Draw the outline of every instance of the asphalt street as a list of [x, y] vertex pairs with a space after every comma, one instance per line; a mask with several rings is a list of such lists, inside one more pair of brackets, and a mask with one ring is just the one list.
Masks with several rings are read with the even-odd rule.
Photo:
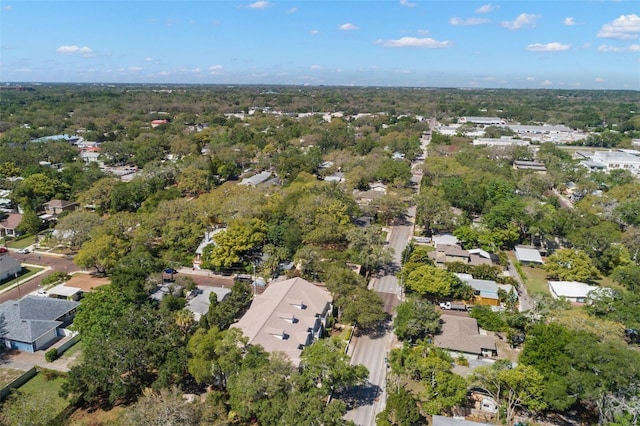
[[[376, 424], [376, 416], [384, 409], [386, 402], [386, 393], [387, 357], [394, 344], [394, 336], [390, 320], [377, 329], [364, 334], [355, 336], [352, 340], [351, 361], [353, 365], [362, 364], [369, 370], [369, 378], [366, 384], [350, 390], [347, 396], [349, 403], [349, 409], [345, 417], [360, 426], [372, 426]], [[395, 308], [401, 301], [403, 296], [402, 288], [395, 275], [401, 266], [401, 258], [404, 250], [414, 233], [415, 207], [410, 207], [402, 223], [390, 227], [388, 241], [389, 247], [393, 249], [393, 261], [383, 276], [373, 278], [369, 284], [369, 288], [377, 292], [385, 302], [385, 310], [392, 316]], [[420, 170], [422, 162], [417, 160], [412, 166], [413, 172], [412, 179], [414, 188], [418, 191], [422, 174]], [[429, 138], [423, 138], [423, 150], [426, 158]]]

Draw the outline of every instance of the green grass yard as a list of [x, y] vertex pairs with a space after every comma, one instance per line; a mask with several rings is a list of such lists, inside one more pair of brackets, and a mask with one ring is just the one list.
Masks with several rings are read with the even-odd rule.
[[549, 294], [546, 272], [540, 267], [536, 267], [522, 266], [522, 269], [526, 276], [525, 285], [527, 289], [527, 292], [531, 295], [535, 293], [544, 293]]
[[25, 267], [22, 269], [28, 271], [19, 276], [17, 280], [15, 278], [11, 280], [5, 282], [0, 285], [0, 291], [16, 283], [17, 282], [24, 283], [26, 279], [27, 279], [39, 272], [45, 268], [35, 267]]
[[23, 238], [17, 239], [7, 239], [5, 240], [6, 246], [11, 248], [18, 249], [27, 247], [33, 245], [35, 242], [35, 238], [36, 238], [33, 234], [32, 236], [28, 236]]
[[43, 409], [53, 413], [59, 414], [69, 405], [68, 401], [60, 397], [58, 394], [65, 379], [64, 377], [59, 377], [54, 379], [46, 380], [44, 375], [41, 371], [39, 373], [18, 389], [28, 395], [34, 395], [43, 394], [48, 396], [47, 400], [49, 403], [47, 407], [42, 407]]

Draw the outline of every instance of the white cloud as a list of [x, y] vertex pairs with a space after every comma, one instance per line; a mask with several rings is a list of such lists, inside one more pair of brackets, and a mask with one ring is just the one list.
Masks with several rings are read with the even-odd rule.
[[610, 23], [604, 24], [597, 36], [601, 38], [621, 39], [631, 39], [638, 38], [640, 31], [640, 16], [633, 14], [628, 15], [622, 15]]
[[605, 79], [601, 77], [598, 77], [594, 79], [594, 81], [600, 83], [605, 82]]
[[201, 72], [201, 68], [197, 67], [193, 69], [190, 71], [193, 73], [199, 73]]
[[375, 42], [383, 47], [396, 48], [406, 47], [423, 48], [443, 48], [450, 47], [454, 44], [449, 41], [438, 41], [432, 38], [401, 37], [403, 38], [392, 40], [379, 40]]
[[623, 47], [619, 47], [608, 45], [602, 45], [598, 48], [598, 52], [640, 52], [640, 44], [634, 44], [629, 46]]
[[426, 35], [430, 33], [430, 31], [428, 30], [423, 29], [419, 29], [415, 32], [418, 34], [422, 35]]
[[270, 3], [267, 1], [263, 0], [259, 0], [246, 6], [246, 8], [253, 9], [264, 9], [270, 6]]
[[88, 47], [80, 47], [76, 45], [63, 45], [55, 49], [57, 53], [70, 55], [75, 54], [87, 57], [93, 56], [93, 50]]
[[312, 70], [318, 70], [322, 69], [322, 66], [318, 65], [311, 65], [310, 68]]
[[532, 14], [523, 13], [511, 21], [503, 21], [502, 26], [510, 30], [518, 30], [524, 28], [534, 28], [540, 16]]
[[577, 25], [573, 17], [566, 17], [564, 20], [564, 25], [567, 26], [572, 26]]
[[223, 69], [222, 65], [211, 65], [213, 66], [209, 66], [207, 69], [211, 75], [215, 75], [220, 73], [219, 72]]
[[353, 24], [351, 23], [347, 23], [340, 25], [339, 29], [345, 31], [358, 30], [359, 28]]
[[11, 11], [13, 10], [13, 6], [11, 5], [4, 5], [6, 6], [2, 6], [2, 11]]
[[137, 66], [132, 66], [134, 67], [129, 67], [128, 70], [132, 72], [138, 72], [143, 70], [143, 67]]
[[535, 81], [535, 77], [532, 77], [530, 76], [526, 78], [526, 81]]
[[298, 8], [297, 7], [293, 7], [289, 9], [285, 12], [288, 14], [296, 13], [298, 10]]
[[490, 22], [489, 20], [485, 18], [473, 17], [464, 19], [457, 17], [453, 17], [449, 19], [449, 23], [454, 26], [468, 26], [479, 25], [484, 24]]
[[316, 29], [310, 31], [311, 36], [312, 35], [316, 35], [320, 34], [320, 31], [318, 30], [314, 30]]
[[540, 85], [544, 87], [549, 86], [553, 84], [550, 80], [545, 80], [541, 82]]
[[416, 3], [414, 2], [409, 2], [409, 0], [400, 0], [399, 4], [405, 7], [412, 8], [416, 6]]
[[525, 50], [531, 51], [542, 52], [552, 52], [565, 51], [571, 48], [571, 44], [564, 44], [557, 42], [552, 42], [544, 44], [540, 43], [529, 44]]
[[159, 73], [158, 71], [158, 75], [163, 76], [169, 76], [171, 73], [167, 71], [160, 71]]
[[499, 5], [493, 5], [491, 2], [480, 7], [475, 10], [476, 13], [488, 13], [499, 8]]

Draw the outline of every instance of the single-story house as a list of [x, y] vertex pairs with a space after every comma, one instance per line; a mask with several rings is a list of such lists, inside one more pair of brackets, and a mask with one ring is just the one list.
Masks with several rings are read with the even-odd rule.
[[226, 227], [218, 228], [211, 231], [205, 232], [204, 236], [200, 243], [195, 252], [195, 256], [193, 260], [193, 267], [199, 269], [202, 262], [202, 257], [204, 249], [209, 245], [215, 244], [213, 237], [218, 233], [226, 230]]
[[0, 316], [4, 315], [6, 332], [0, 339], [6, 348], [33, 352], [45, 348], [63, 334], [62, 328], [71, 323], [79, 303], [75, 301], [63, 300], [45, 297], [27, 296], [17, 301], [10, 300], [0, 304]]
[[194, 318], [197, 322], [202, 316], [207, 314], [210, 304], [210, 297], [211, 293], [216, 293], [217, 301], [220, 302], [226, 298], [231, 292], [231, 288], [211, 287], [199, 286], [196, 292], [197, 294], [187, 302], [185, 308], [194, 314]]
[[610, 289], [574, 281], [548, 281], [549, 290], [553, 298], [559, 299], [560, 298], [564, 298], [570, 302], [580, 304], [585, 303], [586, 299], [590, 292], [610, 291]]
[[264, 171], [248, 178], [244, 178], [239, 184], [245, 186], [250, 186], [254, 187], [265, 182], [271, 178], [271, 171]]
[[539, 251], [537, 249], [526, 247], [515, 247], [515, 254], [516, 258], [521, 264], [525, 265], [540, 264], [540, 265], [544, 263]]
[[18, 237], [21, 233], [17, 229], [21, 222], [24, 215], [17, 213], [9, 213], [7, 216], [0, 220], [0, 237]]
[[445, 349], [455, 358], [461, 355], [470, 360], [485, 357], [492, 357], [497, 355], [497, 350], [494, 338], [488, 335], [481, 335], [479, 329], [476, 319], [468, 317], [444, 314], [441, 317], [442, 326], [441, 333], [434, 337], [434, 342], [435, 346]]
[[471, 275], [458, 273], [457, 276], [463, 281], [472, 287], [475, 293], [475, 304], [480, 305], [499, 306], [500, 302], [498, 294], [498, 286], [495, 281], [491, 280], [474, 279]]
[[260, 345], [268, 352], [282, 352], [297, 366], [300, 362], [300, 356], [303, 349], [321, 336], [328, 323], [328, 319], [332, 311], [332, 297], [328, 291], [301, 278], [293, 278], [288, 280], [272, 282], [261, 295], [256, 296], [250, 308], [241, 319], [231, 326], [241, 330], [249, 340], [249, 344]]
[[11, 256], [5, 251], [0, 252], [0, 281], [17, 276], [22, 270], [22, 266], [20, 261], [16, 259]]
[[54, 217], [65, 211], [69, 211], [69, 212], [73, 211], [77, 209], [79, 205], [75, 202], [64, 200], [53, 199], [44, 204], [43, 206], [45, 214], [54, 216]]
[[437, 249], [439, 245], [457, 245], [461, 242], [454, 235], [450, 234], [443, 234], [439, 235], [434, 235], [432, 238], [434, 246]]

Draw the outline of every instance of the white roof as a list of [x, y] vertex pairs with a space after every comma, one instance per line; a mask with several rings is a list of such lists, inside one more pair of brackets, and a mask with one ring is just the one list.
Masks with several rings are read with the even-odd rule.
[[533, 262], [542, 264], [543, 262], [542, 258], [538, 250], [530, 248], [520, 247], [515, 247], [515, 254], [518, 261]]
[[594, 290], [600, 289], [601, 287], [589, 285], [584, 283], [573, 281], [549, 281], [548, 284], [552, 294], [556, 297], [578, 298], [582, 298], [587, 297], [588, 293]]
[[460, 242], [459, 241], [454, 235], [449, 234], [445, 234], [441, 235], [433, 236], [432, 240], [433, 240], [434, 245], [437, 249], [438, 245], [456, 245]]
[[64, 284], [59, 284], [52, 288], [47, 291], [48, 294], [53, 295], [57, 295], [66, 297], [70, 297], [82, 291], [80, 288], [67, 286]]

